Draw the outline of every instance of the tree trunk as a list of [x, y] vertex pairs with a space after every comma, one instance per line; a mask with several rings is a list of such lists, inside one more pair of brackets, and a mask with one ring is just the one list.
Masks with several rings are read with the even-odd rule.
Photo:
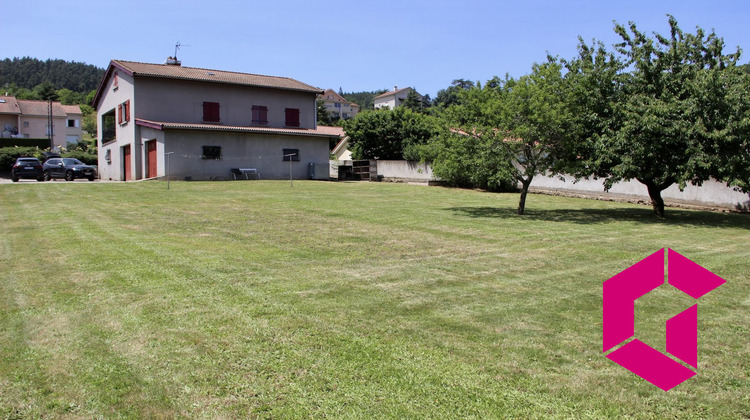
[[518, 215], [522, 215], [524, 214], [525, 206], [526, 199], [531, 181], [531, 179], [527, 179], [529, 180], [522, 180], [522, 189], [521, 193], [518, 207], [517, 212]]
[[658, 186], [651, 182], [644, 183], [647, 187], [649, 195], [651, 199], [655, 215], [660, 218], [664, 218], [664, 207], [665, 207], [663, 198], [661, 196], [661, 191], [665, 188], [661, 188], [660, 189], [661, 185]]

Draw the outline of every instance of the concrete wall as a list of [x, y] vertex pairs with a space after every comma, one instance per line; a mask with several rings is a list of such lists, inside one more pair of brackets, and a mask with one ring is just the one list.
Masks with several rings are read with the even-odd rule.
[[[708, 180], [699, 187], [688, 184], [683, 192], [675, 184], [662, 192], [662, 197], [667, 200], [676, 200], [690, 204], [705, 205], [747, 210], [750, 205], [750, 194], [744, 194], [714, 180]], [[530, 189], [539, 188], [574, 192], [593, 193], [600, 195], [611, 195], [622, 194], [644, 199], [650, 200], [646, 187], [637, 181], [631, 181], [616, 183], [608, 192], [604, 192], [603, 180], [583, 179], [576, 182], [569, 176], [563, 181], [556, 177], [538, 176], [533, 179]]]
[[435, 179], [430, 165], [426, 163], [415, 162], [411, 161], [399, 161], [377, 160], [377, 169], [378, 175], [387, 178], [430, 181]]
[[[689, 204], [721, 207], [725, 208], [750, 210], [750, 194], [744, 194], [713, 180], [709, 180], [699, 187], [688, 184], [683, 192], [675, 184], [662, 192], [662, 197], [667, 200], [673, 200]], [[614, 185], [608, 192], [604, 191], [603, 180], [584, 179], [577, 182], [570, 176], [565, 177], [564, 181], [556, 177], [549, 177], [538, 174], [531, 183], [531, 190], [538, 189], [562, 191], [603, 196], [623, 195], [645, 200], [650, 200], [646, 187], [642, 184], [636, 181], [621, 182]], [[425, 163], [402, 161], [386, 161], [378, 160], [377, 165], [378, 175], [385, 178], [427, 181], [436, 179], [433, 174], [430, 165]], [[331, 161], [331, 166], [335, 167], [337, 161]]]

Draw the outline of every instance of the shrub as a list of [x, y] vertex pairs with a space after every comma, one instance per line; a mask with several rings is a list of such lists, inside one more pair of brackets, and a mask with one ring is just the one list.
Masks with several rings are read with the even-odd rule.
[[74, 150], [66, 152], [61, 155], [62, 157], [71, 158], [75, 158], [88, 165], [98, 165], [98, 156], [93, 154], [88, 153], [78, 150]]
[[0, 138], [0, 148], [27, 147], [37, 147], [41, 149], [50, 147], [50, 140], [46, 138], [41, 139], [37, 138]]
[[5, 147], [0, 149], [0, 171], [9, 172], [18, 157], [39, 157], [40, 151], [37, 147]]

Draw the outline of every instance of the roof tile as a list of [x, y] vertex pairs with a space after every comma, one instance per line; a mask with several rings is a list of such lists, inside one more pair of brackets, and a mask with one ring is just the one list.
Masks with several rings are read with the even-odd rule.
[[137, 76], [155, 77], [230, 84], [273, 88], [314, 93], [319, 94], [323, 90], [290, 78], [260, 75], [180, 66], [182, 65], [154, 64], [117, 60], [113, 60], [112, 65], [122, 69], [128, 73]]

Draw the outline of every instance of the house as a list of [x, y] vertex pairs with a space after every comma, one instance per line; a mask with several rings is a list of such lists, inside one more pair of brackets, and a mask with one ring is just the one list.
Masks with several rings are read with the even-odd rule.
[[349, 148], [349, 136], [345, 136], [338, 142], [334, 148], [331, 153], [331, 159], [338, 161], [343, 161], [352, 160], [352, 154]]
[[[52, 137], [52, 149], [66, 146], [67, 142], [76, 142], [80, 140], [82, 132], [81, 127], [82, 114], [80, 108], [76, 105], [67, 106], [57, 102], [34, 100], [23, 100], [8, 96], [0, 96], [0, 136], [4, 137], [31, 138], [39, 139]], [[52, 128], [50, 131], [50, 119], [52, 119]], [[74, 127], [69, 127], [70, 123]]]
[[342, 119], [344, 120], [353, 118], [360, 112], [360, 107], [358, 104], [349, 101], [331, 89], [326, 89], [323, 94], [318, 95], [318, 100], [323, 101], [327, 112], [335, 119]]
[[379, 109], [387, 106], [390, 109], [394, 109], [402, 105], [406, 100], [410, 92], [414, 91], [420, 100], [423, 99], [421, 95], [409, 87], [400, 89], [396, 86], [394, 86], [394, 90], [379, 95], [374, 98], [374, 108]]
[[78, 143], [82, 138], [82, 123], [83, 115], [79, 105], [61, 105], [66, 114], [66, 143]]
[[288, 179], [290, 174], [296, 178], [328, 179], [329, 140], [337, 135], [317, 127], [316, 98], [323, 90], [290, 78], [187, 67], [173, 59], [164, 64], [153, 64], [119, 60], [111, 61], [100, 84], [92, 104], [98, 114], [99, 172], [102, 179], [131, 180], [168, 176], [177, 179], [207, 180], [232, 178], [232, 169], [254, 169], [264, 179]]

